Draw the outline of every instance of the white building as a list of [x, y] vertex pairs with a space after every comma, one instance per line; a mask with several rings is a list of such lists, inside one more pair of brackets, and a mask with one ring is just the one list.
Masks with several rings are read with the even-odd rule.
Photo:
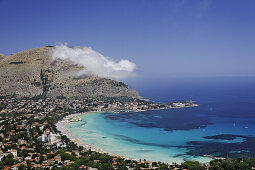
[[41, 141], [43, 142], [47, 142], [48, 140], [48, 135], [44, 133], [45, 134], [42, 134], [41, 138], [42, 136]]
[[49, 137], [49, 141], [51, 144], [55, 144], [61, 141], [61, 136], [59, 134], [55, 134], [51, 132], [50, 131]]

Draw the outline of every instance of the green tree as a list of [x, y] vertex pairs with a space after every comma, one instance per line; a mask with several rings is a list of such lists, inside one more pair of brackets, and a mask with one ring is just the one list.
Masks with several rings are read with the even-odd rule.
[[163, 163], [160, 164], [158, 169], [161, 170], [169, 170], [169, 168], [167, 164]]
[[6, 165], [13, 165], [15, 163], [15, 159], [12, 158], [14, 158], [13, 154], [8, 154], [7, 156], [3, 157], [3, 160], [2, 160], [5, 166]]
[[182, 167], [187, 169], [190, 170], [205, 170], [206, 168], [205, 167], [200, 165], [198, 161], [184, 161], [186, 162], [182, 163]]

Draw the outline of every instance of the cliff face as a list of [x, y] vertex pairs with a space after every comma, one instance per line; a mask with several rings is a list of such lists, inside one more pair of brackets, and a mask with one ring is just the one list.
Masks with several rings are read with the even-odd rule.
[[44, 94], [49, 97], [65, 96], [66, 97], [82, 97], [103, 95], [108, 97], [121, 96], [138, 97], [138, 93], [135, 91], [130, 89], [123, 83], [117, 81], [104, 78], [100, 78], [95, 76], [81, 77], [76, 77], [76, 73], [85, 68], [78, 65], [70, 63], [69, 61], [59, 60], [53, 61], [51, 55], [52, 47], [42, 47], [23, 51], [9, 56], [0, 55], [0, 95], [8, 95], [15, 94], [18, 96], [27, 96], [32, 97], [32, 96]]

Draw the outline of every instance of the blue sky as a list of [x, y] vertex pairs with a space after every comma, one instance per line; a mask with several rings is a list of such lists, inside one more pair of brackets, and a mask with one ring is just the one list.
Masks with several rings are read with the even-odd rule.
[[160, 78], [181, 77], [249, 76], [255, 76], [255, 0], [79, 0], [74, 1], [60, 0], [0, 0], [0, 53], [9, 54], [27, 49], [64, 42], [71, 46], [90, 46], [95, 50], [115, 60], [119, 60], [123, 58], [127, 59], [137, 64], [138, 68], [137, 72], [139, 78], [149, 79], [152, 75]]

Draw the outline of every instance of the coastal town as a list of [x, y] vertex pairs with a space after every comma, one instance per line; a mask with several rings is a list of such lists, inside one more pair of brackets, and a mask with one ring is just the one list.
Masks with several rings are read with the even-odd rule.
[[[148, 161], [124, 160], [126, 159], [117, 156], [99, 153], [93, 151], [89, 148], [85, 148], [82, 146], [77, 146], [76, 143], [60, 133], [56, 127], [56, 123], [69, 115], [77, 113], [93, 111], [113, 111], [117, 112], [130, 111], [138, 111], [148, 109], [158, 109], [174, 107], [191, 106], [193, 102], [181, 103], [174, 103], [165, 105], [152, 103], [144, 100], [132, 100], [128, 98], [105, 98], [101, 97], [93, 98], [87, 98], [83, 100], [68, 99], [64, 98], [54, 99], [47, 98], [43, 99], [37, 97], [33, 98], [17, 98], [9, 96], [0, 97], [0, 159], [1, 161], [0, 166], [4, 169], [40, 169], [69, 168], [73, 167], [81, 169], [109, 169], [101, 166], [107, 166], [117, 168], [124, 166], [130, 167], [130, 168], [139, 166], [147, 168], [152, 168], [152, 162]], [[80, 119], [74, 118], [74, 122]], [[159, 166], [156, 162], [153, 166]]]
[[[130, 159], [116, 155], [111, 155], [107, 153], [102, 153], [79, 144], [60, 132], [56, 125], [59, 122], [63, 120], [68, 116], [79, 113], [97, 111], [97, 112], [110, 111], [118, 112], [137, 111], [141, 111], [151, 109], [165, 109], [170, 108], [198, 106], [191, 101], [171, 103], [167, 104], [160, 104], [154, 103], [144, 100], [123, 97], [117, 98], [106, 98], [102, 97], [81, 99], [83, 100], [61, 98], [55, 99], [35, 97], [33, 98], [19, 98], [11, 96], [0, 97], [0, 169], [11, 169], [15, 170], [22, 169], [91, 169], [89, 170], [103, 169], [184, 169], [191, 166], [200, 167], [205, 170], [210, 165], [203, 165], [197, 162], [188, 161], [182, 164], [155, 162], [139, 159], [141, 160]], [[73, 121], [78, 121], [81, 119], [76, 116], [69, 120]], [[223, 160], [215, 160], [218, 161], [225, 161]]]

